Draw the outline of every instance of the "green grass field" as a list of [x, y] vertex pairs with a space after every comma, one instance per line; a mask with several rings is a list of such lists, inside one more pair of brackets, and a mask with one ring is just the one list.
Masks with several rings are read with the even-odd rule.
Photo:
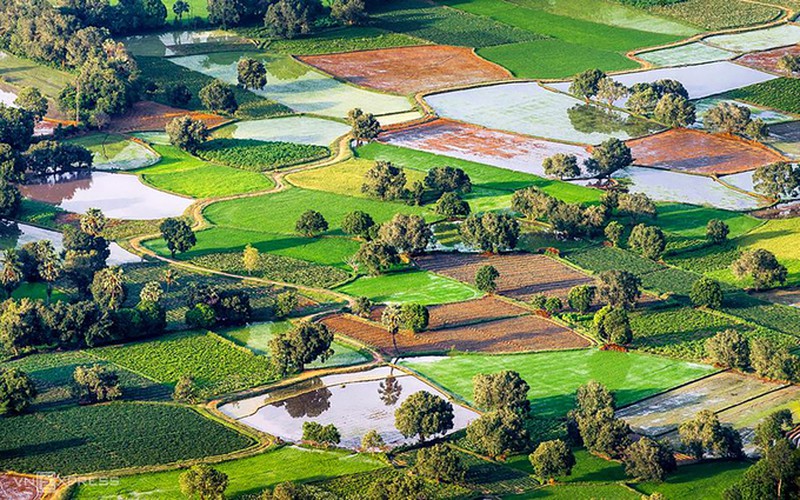
[[515, 355], [461, 355], [439, 358], [431, 361], [408, 359], [401, 363], [441, 386], [448, 391], [470, 401], [472, 397], [472, 377], [479, 373], [491, 373], [507, 370], [517, 371], [529, 383], [533, 414], [542, 417], [565, 415], [574, 405], [574, 394], [577, 388], [589, 380], [595, 380], [604, 384], [615, 394], [617, 405], [621, 406], [698, 378], [715, 371], [709, 366], [672, 360], [649, 355], [588, 349], [581, 350]]
[[667, 477], [663, 483], [644, 482], [633, 485], [634, 488], [647, 495], [657, 492], [662, 493], [666, 499], [695, 498], [722, 498], [724, 490], [740, 480], [750, 463], [741, 461], [712, 461], [679, 467], [677, 472]]
[[91, 351], [95, 356], [150, 378], [164, 384], [174, 385], [182, 375], [192, 375], [205, 397], [255, 386], [273, 380], [274, 376], [268, 359], [254, 354], [248, 349], [240, 347], [213, 333], [185, 332], [133, 343], [103, 347]]
[[[213, 466], [228, 475], [230, 480], [226, 493], [226, 498], [233, 500], [259, 495], [261, 491], [280, 482], [293, 481], [300, 482], [321, 481], [339, 476], [375, 470], [387, 465], [371, 455], [334, 451], [312, 450], [293, 447], [282, 447], [252, 457], [221, 463]], [[154, 497], [166, 500], [179, 500], [185, 498], [179, 487], [179, 478], [182, 470], [143, 474], [119, 478], [119, 484], [110, 485], [94, 484], [83, 485], [78, 490], [75, 499]]]
[[620, 484], [612, 483], [578, 483], [565, 485], [548, 486], [526, 493], [503, 497], [507, 500], [526, 500], [530, 499], [567, 500], [595, 500], [599, 499], [618, 500], [641, 500], [641, 495], [634, 492]]
[[760, 225], [762, 221], [746, 214], [708, 207], [702, 207], [677, 203], [664, 203], [658, 205], [658, 218], [652, 223], [681, 238], [694, 239], [705, 239], [706, 229], [709, 219], [719, 219], [726, 223], [730, 230], [729, 237], [734, 238], [744, 234]]
[[461, 168], [469, 175], [473, 185], [478, 193], [474, 196], [479, 196], [481, 191], [488, 194], [507, 193], [530, 186], [536, 186], [545, 192], [566, 202], [590, 203], [599, 201], [601, 191], [555, 180], [546, 179], [530, 174], [500, 168], [464, 160], [401, 147], [373, 142], [358, 148], [357, 155], [363, 159], [389, 161], [408, 170], [419, 170], [425, 172], [435, 167], [446, 166]]
[[[323, 54], [397, 47], [429, 44], [429, 41], [373, 27], [353, 27], [331, 29], [309, 37], [301, 37], [289, 40], [274, 40], [263, 44], [271, 51], [293, 55], [308, 55]], [[258, 31], [254, 35], [259, 36]]]
[[184, 152], [173, 146], [153, 145], [154, 149], [162, 156], [162, 160], [156, 165], [135, 171], [143, 181], [159, 189], [197, 198], [219, 197], [228, 195], [270, 190], [275, 185], [269, 177], [258, 172], [253, 172], [203, 161]]
[[771, 220], [735, 241], [740, 249], [751, 249], [762, 248], [774, 253], [780, 262], [788, 268], [789, 274], [787, 284], [800, 284], [800, 219], [796, 218], [785, 219]]
[[355, 297], [366, 296], [375, 302], [386, 303], [417, 303], [425, 305], [431, 305], [463, 301], [480, 297], [482, 293], [466, 284], [425, 271], [414, 270], [383, 275], [375, 277], [362, 277], [336, 290]]
[[[623, 465], [621, 463], [605, 459], [592, 454], [582, 448], [573, 450], [576, 462], [569, 476], [560, 477], [559, 481], [568, 483], [585, 482], [613, 482], [624, 481], [627, 477], [625, 474]], [[535, 474], [528, 455], [518, 455], [508, 458], [508, 464], [513, 467], [523, 471], [529, 474]]]

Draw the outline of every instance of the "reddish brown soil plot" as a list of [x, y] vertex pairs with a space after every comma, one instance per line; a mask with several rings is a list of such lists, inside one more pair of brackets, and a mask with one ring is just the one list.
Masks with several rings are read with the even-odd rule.
[[478, 269], [485, 265], [493, 265], [501, 275], [497, 281], [498, 293], [523, 301], [529, 301], [534, 295], [543, 294], [550, 296], [557, 296], [564, 300], [572, 287], [580, 285], [594, 283], [590, 277], [581, 272], [544, 255], [519, 253], [494, 255], [454, 254], [431, 254], [418, 259], [417, 263], [421, 268], [448, 276], [461, 281], [472, 283]]
[[707, 174], [729, 174], [752, 170], [767, 164], [785, 160], [781, 155], [765, 147], [747, 142], [738, 138], [686, 129], [674, 129], [661, 133], [628, 142], [636, 165]]
[[0, 474], [0, 498], [7, 500], [37, 500], [43, 498], [44, 493], [51, 485], [49, 479], [15, 475], [17, 474]]
[[439, 45], [393, 48], [326, 55], [302, 56], [300, 60], [336, 77], [358, 85], [384, 91], [406, 94], [485, 82], [510, 79], [511, 75], [504, 69], [477, 56], [470, 48]]
[[777, 66], [778, 61], [785, 55], [800, 56], [800, 45], [795, 45], [791, 46], [765, 51], [746, 54], [736, 59], [737, 63], [760, 70], [776, 73], [783, 73]]
[[392, 336], [384, 329], [347, 315], [337, 315], [325, 318], [321, 321], [335, 333], [356, 339], [391, 355], [443, 352], [453, 350], [467, 352], [511, 353], [588, 347], [590, 342], [566, 328], [534, 315], [529, 315], [491, 321], [478, 324], [423, 332], [416, 335], [403, 331], [396, 335], [397, 352], [394, 347]]
[[[429, 330], [433, 330], [473, 324], [530, 314], [529, 310], [512, 304], [496, 297], [487, 296], [480, 299], [434, 306], [429, 308]], [[371, 321], [379, 322], [385, 306], [374, 308], [370, 316]]]
[[228, 121], [227, 118], [217, 115], [180, 109], [149, 101], [141, 101], [134, 104], [131, 110], [124, 115], [113, 120], [107, 129], [111, 132], [119, 132], [117, 133], [144, 131], [160, 131], [165, 129], [167, 123], [177, 117], [188, 115], [205, 123], [207, 127], [214, 128]]

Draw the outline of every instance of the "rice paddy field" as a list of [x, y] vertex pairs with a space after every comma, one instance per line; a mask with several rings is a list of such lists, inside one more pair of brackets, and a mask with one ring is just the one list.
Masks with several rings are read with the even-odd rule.
[[566, 95], [548, 90], [536, 83], [525, 82], [496, 85], [431, 95], [425, 99], [439, 116], [490, 128], [569, 143], [596, 144], [610, 137], [626, 139], [649, 134], [659, 129], [659, 125], [616, 111], [612, 111], [590, 105]]
[[741, 53], [748, 52], [760, 51], [792, 45], [800, 42], [800, 26], [792, 24], [785, 24], [775, 27], [742, 32], [738, 33], [712, 36], [704, 39], [703, 42], [723, 49]]
[[214, 130], [214, 137], [270, 142], [276, 141], [328, 147], [338, 138], [344, 135], [349, 131], [349, 127], [337, 121], [305, 116], [293, 116], [273, 119], [240, 121]]
[[18, 90], [27, 87], [36, 87], [49, 98], [56, 99], [64, 85], [71, 81], [72, 77], [69, 73], [35, 63], [31, 61], [6, 52], [0, 52], [0, 77], [3, 82]]
[[170, 58], [169, 62], [194, 72], [218, 79], [233, 85], [237, 84], [236, 63], [243, 56], [254, 57], [266, 64], [269, 85], [262, 90], [251, 90], [253, 94], [280, 103], [296, 112], [307, 113], [331, 117], [344, 118], [351, 109], [358, 107], [365, 111], [378, 115], [404, 111], [411, 109], [411, 102], [403, 97], [372, 92], [342, 83], [287, 57], [272, 54], [252, 53], [236, 53], [223, 52]]
[[415, 371], [444, 389], [467, 401], [472, 400], [472, 377], [479, 373], [493, 373], [503, 370], [515, 370], [526, 380], [532, 381], [529, 394], [533, 414], [539, 417], [563, 416], [573, 407], [575, 390], [587, 380], [596, 380], [606, 385], [614, 394], [618, 406], [629, 404], [713, 372], [713, 368], [706, 365], [676, 361], [648, 355], [584, 349], [582, 350], [512, 355], [458, 355], [445, 357], [409, 358], [401, 361], [401, 365]]
[[463, 301], [478, 298], [483, 294], [471, 286], [446, 277], [423, 271], [414, 271], [396, 273], [375, 277], [362, 277], [337, 289], [337, 291], [356, 297], [366, 296], [374, 302], [387, 303], [416, 303], [424, 305], [432, 305]]
[[697, 42], [687, 44], [648, 52], [637, 53], [636, 57], [656, 66], [668, 67], [700, 64], [725, 60], [735, 57], [737, 53], [719, 48], [710, 46]]

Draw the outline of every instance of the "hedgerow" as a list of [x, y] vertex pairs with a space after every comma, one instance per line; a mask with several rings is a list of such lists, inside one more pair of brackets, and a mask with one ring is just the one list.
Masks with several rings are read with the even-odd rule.
[[246, 139], [214, 139], [204, 144], [198, 151], [198, 155], [203, 159], [246, 170], [259, 172], [321, 159], [327, 157], [330, 153], [329, 149], [322, 146], [281, 142], [268, 142]]
[[[348, 273], [335, 267], [313, 264], [302, 260], [271, 254], [263, 253], [259, 255], [258, 264], [253, 274], [255, 276], [276, 281], [323, 288], [331, 288], [350, 278]], [[249, 275], [248, 271], [244, 267], [241, 252], [233, 253], [218, 253], [208, 254], [194, 258], [191, 262], [202, 267], [242, 275]]]

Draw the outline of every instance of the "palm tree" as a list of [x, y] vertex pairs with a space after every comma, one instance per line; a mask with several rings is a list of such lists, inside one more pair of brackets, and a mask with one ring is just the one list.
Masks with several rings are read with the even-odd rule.
[[166, 285], [166, 292], [169, 293], [171, 285], [175, 284], [177, 281], [177, 277], [174, 270], [171, 268], [167, 268], [164, 273], [164, 281]]
[[396, 335], [399, 331], [402, 320], [401, 315], [401, 309], [399, 305], [395, 304], [391, 304], [386, 306], [381, 316], [381, 322], [383, 325], [389, 332], [392, 336], [393, 345], [396, 353], [397, 351]]
[[3, 252], [3, 269], [1, 274], [0, 272], [0, 281], [9, 296], [14, 289], [19, 285], [23, 278], [22, 268], [17, 251], [14, 249], [8, 249]]
[[37, 253], [36, 257], [38, 262], [38, 272], [42, 279], [46, 282], [47, 286], [46, 293], [47, 299], [46, 303], [49, 304], [51, 299], [54, 284], [62, 274], [63, 265], [51, 241], [47, 240], [43, 240], [37, 243]]
[[90, 208], [80, 219], [80, 227], [83, 232], [94, 237], [98, 237], [105, 227], [107, 222], [107, 219], [101, 210], [96, 208]]

